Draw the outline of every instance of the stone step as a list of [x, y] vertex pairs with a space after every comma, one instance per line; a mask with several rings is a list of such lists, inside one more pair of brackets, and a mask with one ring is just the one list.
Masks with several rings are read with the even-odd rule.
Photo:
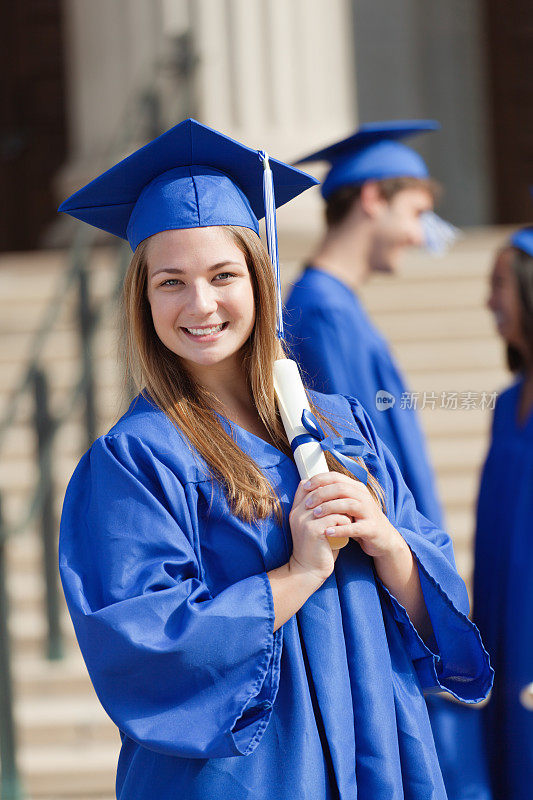
[[[13, 491], [26, 492], [34, 487], [38, 474], [38, 469], [32, 461], [21, 459], [12, 459], [11, 463], [3, 462], [0, 466], [0, 484], [5, 491]], [[80, 456], [79, 451], [74, 448], [69, 448], [70, 453], [58, 450], [53, 468], [54, 479], [56, 487], [66, 486]]]
[[64, 658], [57, 660], [49, 660], [39, 654], [34, 656], [23, 653], [14, 654], [12, 669], [16, 696], [20, 698], [57, 696], [61, 698], [66, 697], [90, 697], [97, 701], [85, 665], [77, 644], [66, 645]]
[[[27, 423], [17, 422], [10, 429], [2, 446], [2, 460], [10, 462], [29, 460], [33, 459], [36, 438], [33, 426]], [[56, 434], [55, 445], [56, 449], [70, 456], [73, 453], [81, 453], [85, 447], [85, 434], [80, 413], [78, 411], [77, 419], [71, 419], [62, 424]]]
[[429, 443], [431, 460], [436, 471], [442, 474], [452, 471], [462, 472], [467, 471], [478, 472], [483, 462], [486, 452], [486, 446], [485, 437], [478, 435], [466, 435], [460, 438], [434, 437]]
[[[0, 307], [14, 305], [22, 305], [26, 302], [39, 303], [46, 307], [62, 289], [68, 266], [63, 269], [51, 273], [48, 269], [38, 272], [23, 270], [16, 271], [0, 265]], [[115, 263], [111, 261], [105, 264], [101, 264], [99, 268], [89, 268], [89, 288], [91, 297], [107, 297], [116, 286], [117, 276]], [[75, 308], [76, 288], [75, 282], [70, 285], [65, 296], [67, 304]]]
[[443, 392], [447, 394], [451, 392], [473, 392], [479, 395], [484, 392], [488, 395], [493, 392], [499, 390], [510, 382], [509, 375], [504, 369], [488, 368], [481, 364], [460, 370], [454, 368], [438, 370], [435, 366], [428, 368], [419, 368], [413, 365], [410, 369], [407, 378], [410, 389], [421, 393], [426, 392], [434, 392], [438, 395]]
[[[15, 656], [22, 658], [23, 653], [30, 658], [44, 658], [46, 653], [46, 643], [47, 629], [44, 609], [35, 609], [19, 610], [12, 607], [9, 617], [9, 628], [11, 636], [12, 649]], [[63, 602], [60, 620], [65, 650], [70, 650], [75, 646], [76, 640], [71, 621], [66, 608]]]
[[118, 731], [103, 709], [94, 693], [92, 695], [63, 697], [59, 696], [48, 696], [40, 697], [35, 695], [19, 700], [15, 708], [15, 720], [21, 747], [32, 745], [76, 745], [83, 746], [83, 744], [111, 742], [115, 745], [119, 736]]
[[51, 800], [74, 800], [81, 793], [88, 798], [95, 798], [113, 796], [117, 760], [120, 744], [119, 740], [115, 742], [80, 742], [73, 744], [52, 745], [48, 744], [33, 745], [21, 748], [19, 754], [19, 763], [23, 782], [30, 797]]
[[[3, 290], [9, 282], [27, 277], [34, 277], [37, 281], [43, 280], [45, 284], [56, 276], [62, 275], [69, 266], [69, 251], [64, 249], [45, 249], [38, 251], [20, 251], [4, 252], [0, 254], [0, 296], [4, 295]], [[113, 268], [116, 261], [117, 248], [110, 246], [96, 246], [91, 249], [89, 265], [92, 272]]]
[[[481, 409], [481, 393], [475, 399], [477, 408], [473, 409], [461, 408], [462, 398], [458, 393], [458, 409], [449, 409], [441, 408], [439, 401], [434, 409], [429, 407], [421, 408], [419, 417], [423, 428], [430, 441], [438, 442], [444, 439], [456, 441], [475, 436], [486, 440], [489, 434], [492, 417], [492, 410], [486, 409]], [[445, 392], [444, 403], [450, 397], [449, 390], [442, 390]], [[422, 405], [423, 391], [419, 395], [419, 410]]]
[[[42, 357], [42, 362], [46, 365], [54, 361], [65, 361], [80, 360], [80, 344], [76, 330], [70, 332], [64, 328], [60, 330], [54, 330], [48, 335]], [[27, 358], [31, 336], [24, 336], [17, 333], [3, 334], [0, 340], [0, 366], [3, 372], [5, 367], [14, 364], [20, 365]], [[118, 343], [119, 335], [115, 326], [108, 323], [106, 326], [101, 326], [94, 338], [93, 349], [95, 358], [110, 358], [117, 363]]]
[[[96, 384], [96, 397], [98, 420], [99, 425], [98, 430], [99, 435], [105, 433], [111, 426], [128, 407], [130, 400], [126, 397], [122, 377], [118, 372], [114, 374], [112, 369], [108, 369], [108, 378], [99, 374]], [[70, 391], [73, 387], [75, 380], [67, 381], [65, 387], [58, 386], [51, 382], [50, 387], [50, 401], [51, 413], [57, 416], [66, 407], [70, 397]], [[34, 407], [33, 398], [28, 394], [24, 394], [12, 427], [33, 425]], [[84, 403], [80, 403], [78, 407], [72, 410], [72, 415], [68, 421], [72, 420], [81, 419], [84, 412]], [[0, 420], [5, 412], [5, 404], [0, 401]], [[12, 432], [8, 431], [6, 439], [10, 437]]]
[[12, 568], [6, 578], [7, 590], [11, 609], [19, 611], [25, 611], [31, 609], [40, 609], [44, 608], [45, 600], [45, 582], [44, 577], [41, 571], [34, 568], [39, 564], [32, 565], [32, 570], [28, 569], [28, 565], [24, 563], [23, 568]]
[[457, 507], [462, 508], [473, 507], [477, 495], [479, 480], [475, 472], [471, 471], [465, 471], [460, 473], [454, 472], [437, 475], [437, 482], [440, 496], [445, 507], [450, 510]]
[[394, 349], [398, 362], [408, 375], [412, 369], [419, 371], [428, 369], [451, 370], [464, 370], [481, 365], [487, 369], [493, 368], [496, 373], [501, 365], [501, 350], [490, 340], [480, 337], [464, 338], [460, 341], [451, 341], [443, 340], [429, 341], [423, 338], [418, 341], [402, 342], [395, 345]]
[[375, 325], [388, 340], [393, 342], [397, 345], [401, 343], [421, 340], [428, 341], [443, 340], [449, 343], [459, 340], [482, 337], [493, 342], [496, 348], [501, 349], [500, 343], [494, 332], [492, 320], [487, 311], [482, 308], [468, 309], [450, 309], [446, 308], [432, 311], [421, 310], [415, 314], [411, 312], [403, 310], [380, 312], [372, 311], [372, 319]]
[[483, 308], [486, 300], [486, 286], [476, 277], [466, 276], [459, 282], [438, 276], [430, 282], [431, 292], [428, 287], [428, 281], [424, 280], [410, 282], [404, 279], [397, 280], [390, 289], [383, 285], [383, 280], [374, 280], [365, 286], [361, 294], [364, 304], [373, 313], [395, 312], [398, 308], [415, 313], [436, 310], [453, 309], [476, 309]]
[[[71, 350], [70, 354], [60, 359], [55, 358], [53, 353], [45, 353], [42, 362], [44, 364], [50, 386], [56, 392], [67, 389], [76, 383], [81, 375], [81, 360], [75, 346], [71, 344], [65, 344], [65, 349]], [[115, 356], [117, 349], [115, 345], [106, 354], [100, 353], [101, 360], [98, 367], [97, 383], [106, 385], [112, 380], [116, 383], [118, 379], [119, 364]], [[24, 373], [24, 366], [19, 360], [3, 363], [2, 368], [2, 375], [6, 385], [15, 386]]]

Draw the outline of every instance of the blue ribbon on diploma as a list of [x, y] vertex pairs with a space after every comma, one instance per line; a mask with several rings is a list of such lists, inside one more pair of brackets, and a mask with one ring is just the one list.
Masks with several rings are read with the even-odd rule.
[[368, 477], [367, 471], [359, 464], [346, 456], [358, 457], [363, 455], [366, 446], [359, 440], [352, 438], [334, 438], [325, 434], [315, 415], [305, 408], [302, 414], [302, 424], [309, 433], [296, 436], [291, 442], [291, 447], [293, 454], [299, 446], [311, 442], [318, 443], [324, 452], [329, 452], [359, 480], [366, 485]]

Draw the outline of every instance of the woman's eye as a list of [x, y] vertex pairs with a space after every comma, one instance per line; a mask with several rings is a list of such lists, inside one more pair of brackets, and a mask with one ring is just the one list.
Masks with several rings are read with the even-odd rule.
[[173, 278], [175, 279], [168, 279], [162, 282], [161, 286], [168, 286], [170, 287], [178, 285], [182, 281], [178, 281], [180, 280]]
[[225, 272], [221, 273], [220, 273], [215, 276], [215, 280], [225, 280], [232, 277], [235, 277], [233, 273]]

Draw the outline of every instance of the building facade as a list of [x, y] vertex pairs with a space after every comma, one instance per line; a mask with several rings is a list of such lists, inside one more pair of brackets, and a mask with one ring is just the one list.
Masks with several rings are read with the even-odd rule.
[[[0, 202], [5, 213], [0, 221], [0, 249], [21, 249], [62, 240], [49, 234], [59, 226], [54, 212], [57, 201], [150, 137], [189, 115], [288, 161], [353, 130], [360, 122], [407, 117], [434, 117], [442, 121], [442, 132], [413, 142], [429, 162], [432, 173], [446, 185], [441, 212], [458, 225], [524, 221], [532, 216], [526, 183], [533, 183], [532, 145], [525, 122], [533, 101], [528, 65], [527, 31], [533, 29], [525, 0], [513, 0], [514, 16], [506, 19], [498, 36], [496, 2], [449, 0], [428, 4], [422, 0], [117, 0], [20, 0], [15, 4], [0, 0], [12, 36], [3, 56], [5, 60], [0, 149]], [[287, 225], [314, 223], [319, 206], [318, 194], [311, 192], [287, 213]]]

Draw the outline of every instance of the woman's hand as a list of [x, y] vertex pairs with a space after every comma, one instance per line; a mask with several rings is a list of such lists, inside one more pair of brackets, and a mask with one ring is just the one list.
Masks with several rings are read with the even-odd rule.
[[[364, 552], [378, 560], [393, 555], [401, 549], [405, 549], [407, 545], [399, 533], [389, 521], [364, 484], [354, 479], [336, 472], [328, 472], [311, 478], [306, 484], [306, 496], [303, 504], [305, 508], [310, 510], [314, 521], [321, 522], [327, 538], [348, 537], [358, 541]], [[329, 520], [333, 515], [337, 521], [333, 525]], [[338, 521], [341, 515], [350, 518], [343, 521]]]
[[[421, 588], [417, 565], [408, 544], [389, 521], [364, 484], [342, 474], [330, 472], [312, 478], [302, 489], [307, 493], [302, 505], [310, 510], [315, 523], [322, 523], [327, 538], [348, 537], [357, 541], [365, 553], [373, 558], [376, 572], [382, 582], [405, 608], [419, 633], [426, 642], [432, 640], [432, 628]], [[329, 523], [332, 517], [338, 520], [343, 514], [351, 519], [343, 522]]]
[[[383, 583], [404, 607], [421, 636], [427, 641], [431, 641], [432, 629], [421, 588], [417, 564], [407, 543], [389, 521], [364, 484], [340, 473], [328, 472], [300, 482], [289, 518], [293, 541], [293, 553], [288, 564], [288, 576], [293, 578], [288, 597], [275, 619], [281, 624], [323, 583], [333, 570], [335, 561], [340, 551], [332, 551], [328, 541], [335, 537], [348, 537], [357, 541], [365, 553], [373, 558], [376, 572]], [[294, 581], [304, 584], [298, 601], [295, 596]]]
[[[291, 570], [309, 574], [319, 585], [331, 574], [339, 551], [332, 551], [325, 529], [348, 524], [352, 521], [349, 517], [332, 509], [330, 513], [318, 515], [313, 511], [313, 506], [309, 500], [310, 494], [309, 481], [302, 481], [298, 487], [289, 517], [293, 543], [293, 551], [289, 562]], [[331, 474], [327, 473], [317, 478]]]

